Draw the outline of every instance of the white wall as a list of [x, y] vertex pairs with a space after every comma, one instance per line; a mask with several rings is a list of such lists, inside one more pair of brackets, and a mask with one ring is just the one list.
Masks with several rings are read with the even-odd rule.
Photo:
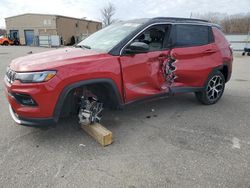
[[245, 47], [250, 48], [250, 36], [248, 35], [226, 35], [227, 40], [231, 43], [232, 46], [235, 51], [243, 51]]

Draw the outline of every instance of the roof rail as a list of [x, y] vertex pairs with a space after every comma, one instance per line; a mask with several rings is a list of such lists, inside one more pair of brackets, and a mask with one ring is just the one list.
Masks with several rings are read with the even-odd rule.
[[199, 19], [189, 18], [185, 18], [171, 17], [156, 17], [151, 19], [155, 20], [160, 19], [172, 21], [188, 21], [193, 22], [191, 21], [204, 22], [208, 22], [206, 23], [210, 22], [207, 20]]

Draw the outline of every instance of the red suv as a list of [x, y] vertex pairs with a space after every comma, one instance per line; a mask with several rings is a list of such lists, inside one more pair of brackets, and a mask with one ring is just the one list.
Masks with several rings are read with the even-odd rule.
[[134, 102], [146, 99], [179, 93], [194, 92], [197, 98], [201, 103], [209, 105], [217, 102], [223, 94], [225, 83], [230, 79], [233, 60], [232, 51], [219, 26], [204, 20], [195, 19], [158, 17], [151, 19], [141, 19], [116, 23], [93, 34], [75, 46], [26, 56], [13, 60], [7, 70], [5, 78], [6, 93], [10, 106], [10, 112], [13, 118], [18, 124], [33, 125], [53, 123], [57, 122], [60, 117], [73, 114], [77, 115], [81, 124], [89, 124], [100, 120], [102, 108], [115, 107], [121, 107]]

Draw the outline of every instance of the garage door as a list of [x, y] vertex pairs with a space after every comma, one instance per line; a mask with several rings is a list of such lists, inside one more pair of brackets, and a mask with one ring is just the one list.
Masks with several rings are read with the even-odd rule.
[[33, 44], [34, 34], [34, 30], [25, 30], [24, 33], [25, 33], [25, 37], [26, 45], [32, 45]]

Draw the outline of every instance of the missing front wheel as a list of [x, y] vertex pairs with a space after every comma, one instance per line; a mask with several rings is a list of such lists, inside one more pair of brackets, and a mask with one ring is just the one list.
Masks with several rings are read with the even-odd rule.
[[90, 95], [82, 95], [80, 99], [80, 106], [78, 115], [79, 121], [80, 124], [85, 125], [89, 125], [98, 122], [100, 122], [102, 116], [101, 113], [103, 110], [103, 103], [99, 102], [97, 98], [92, 94]]

